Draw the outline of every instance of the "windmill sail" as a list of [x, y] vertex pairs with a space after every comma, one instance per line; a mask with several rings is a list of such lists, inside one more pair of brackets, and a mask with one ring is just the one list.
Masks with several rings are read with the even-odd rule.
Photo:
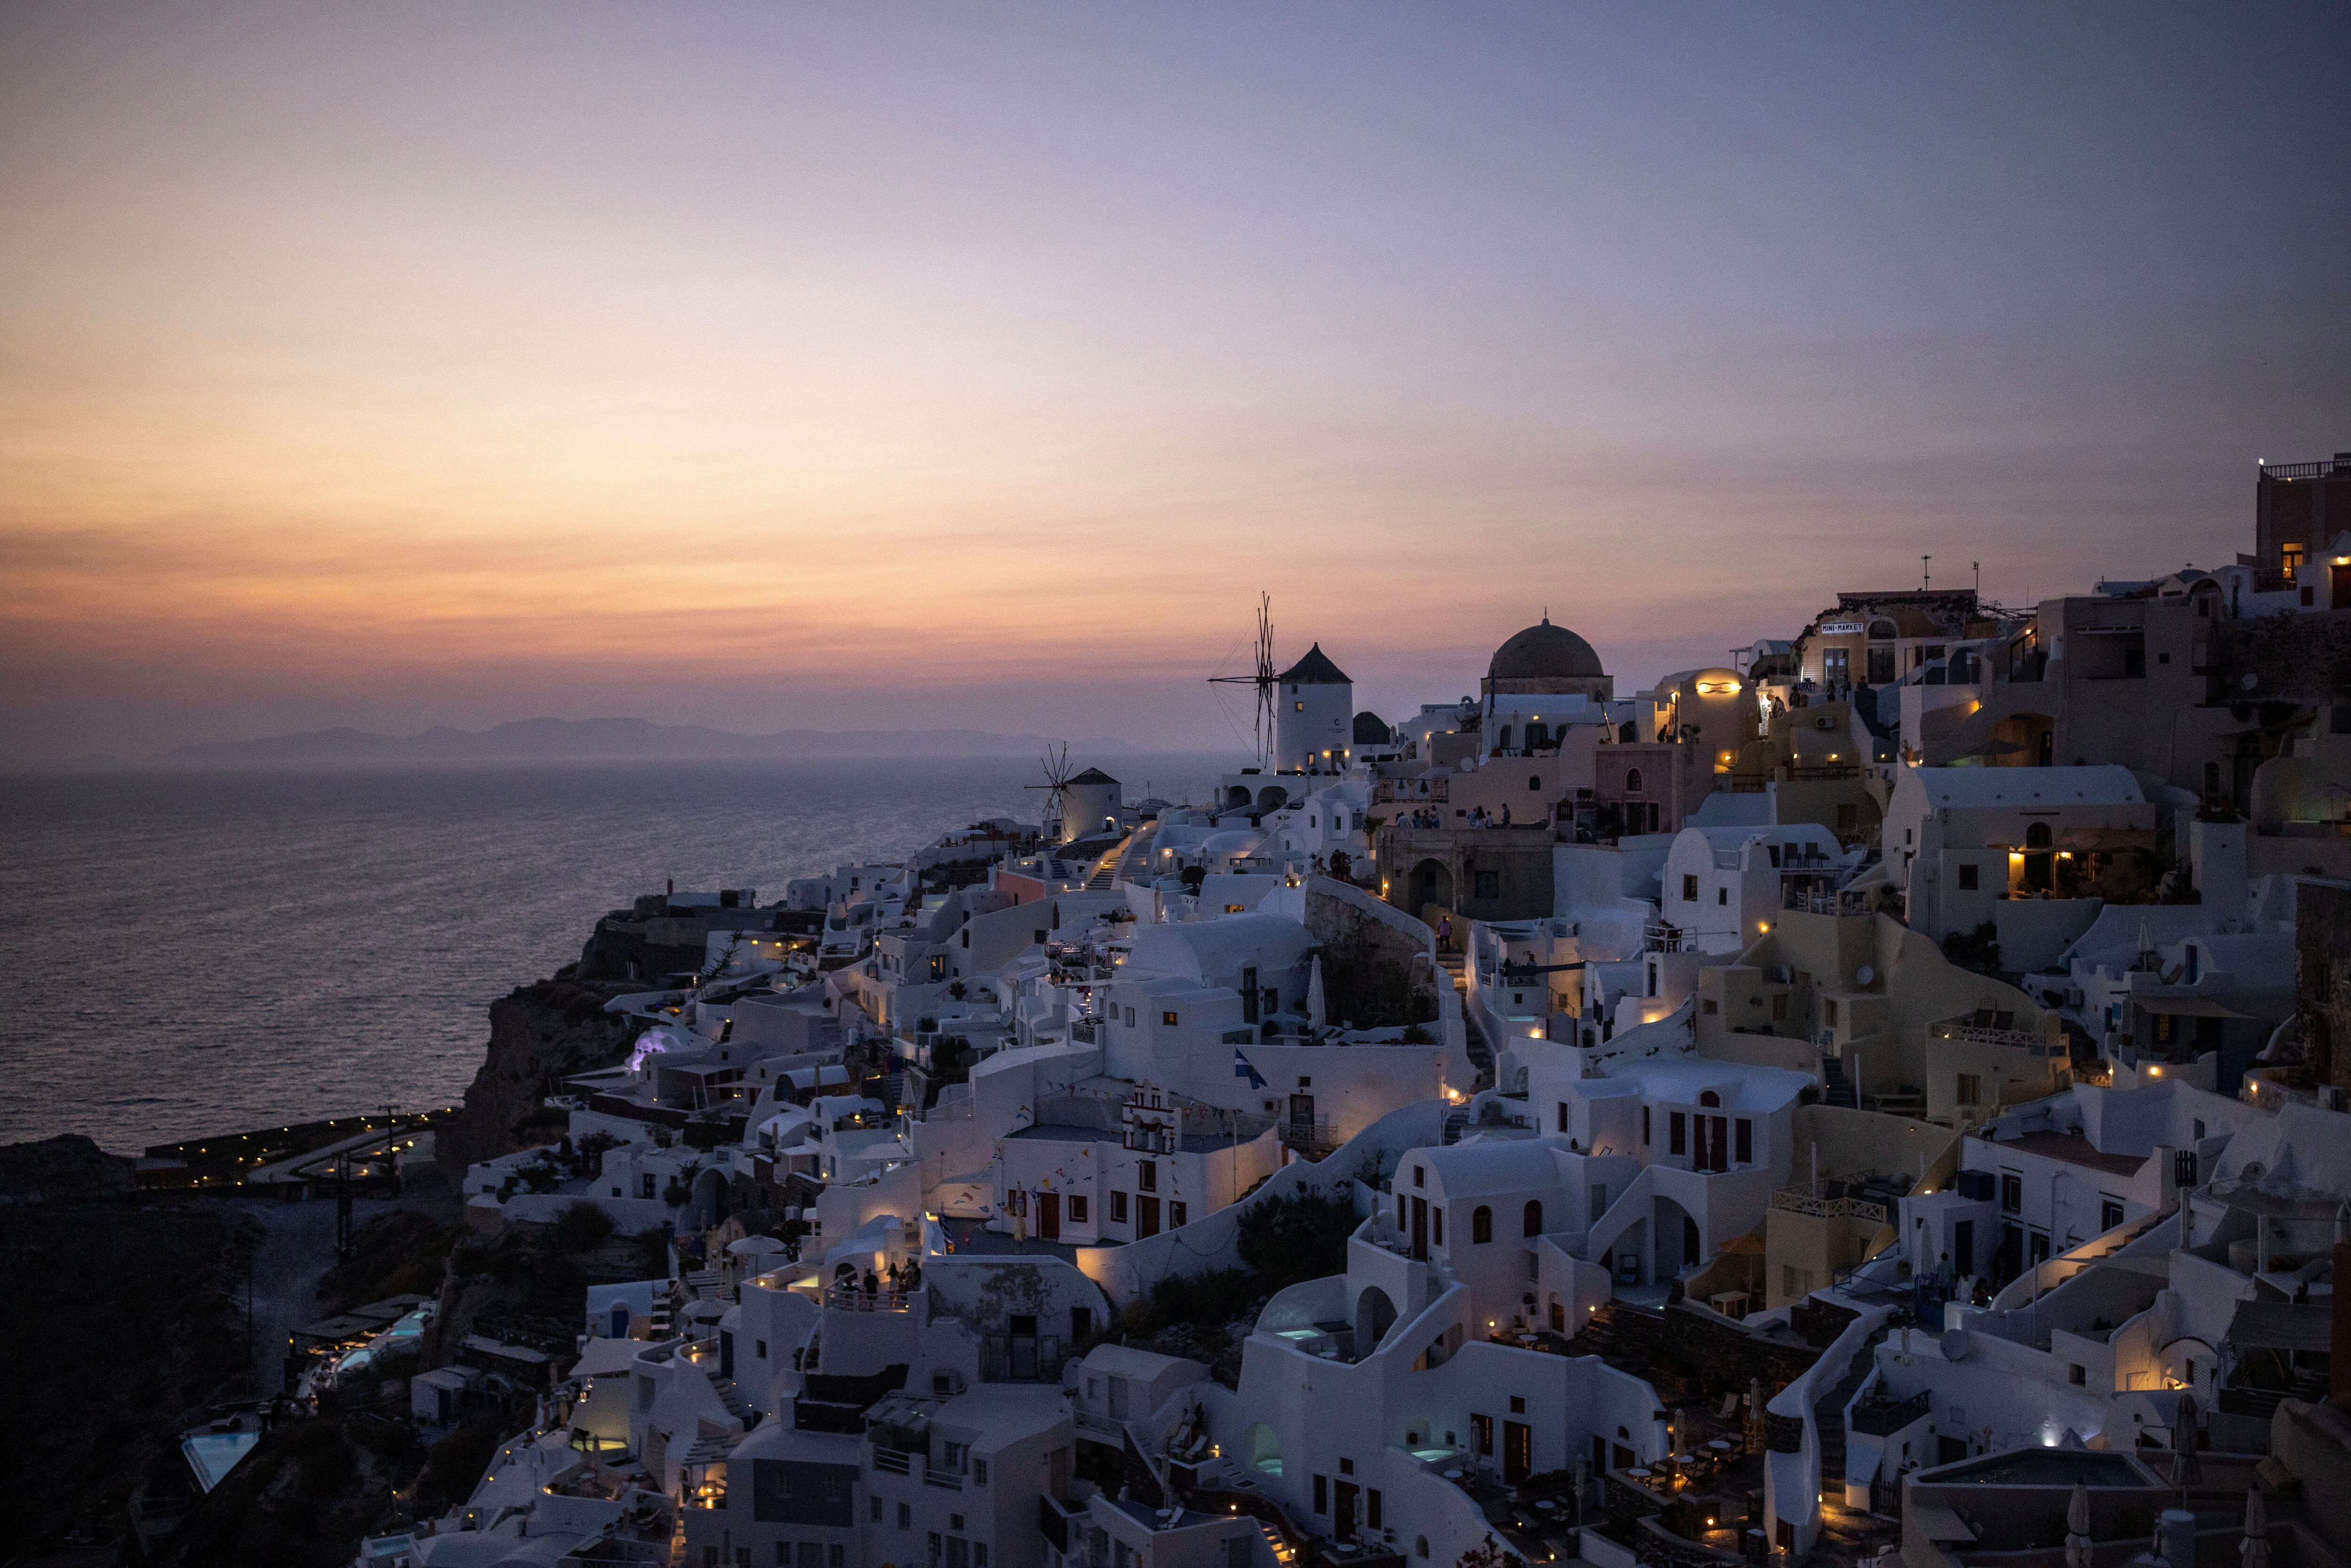
[[1261, 592], [1257, 622], [1254, 670], [1250, 674], [1213, 676], [1208, 681], [1215, 685], [1246, 685], [1254, 686], [1253, 724], [1255, 751], [1259, 767], [1270, 767], [1274, 739], [1275, 666], [1270, 613], [1270, 595]]

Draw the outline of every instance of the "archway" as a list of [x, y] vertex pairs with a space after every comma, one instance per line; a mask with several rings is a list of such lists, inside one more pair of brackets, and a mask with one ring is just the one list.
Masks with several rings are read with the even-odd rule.
[[1256, 806], [1260, 811], [1270, 812], [1280, 809], [1288, 802], [1288, 792], [1285, 788], [1276, 785], [1270, 785], [1259, 788], [1256, 799]]
[[1252, 1425], [1249, 1430], [1249, 1461], [1256, 1471], [1279, 1478], [1283, 1472], [1281, 1453], [1278, 1437], [1269, 1425], [1259, 1422]]
[[1427, 910], [1431, 906], [1450, 911], [1455, 902], [1454, 880], [1449, 869], [1440, 861], [1430, 858], [1418, 862], [1411, 871], [1412, 905], [1416, 910]]
[[1227, 810], [1247, 810], [1250, 804], [1251, 799], [1249, 790], [1244, 786], [1235, 785], [1226, 790], [1225, 805]]
[[1653, 1240], [1654, 1282], [1662, 1283], [1674, 1280], [1687, 1269], [1703, 1261], [1703, 1238], [1693, 1217], [1676, 1200], [1661, 1197], [1656, 1200], [1651, 1235]]
[[1358, 1360], [1378, 1346], [1398, 1315], [1392, 1301], [1381, 1288], [1370, 1285], [1358, 1294], [1354, 1314], [1354, 1348]]

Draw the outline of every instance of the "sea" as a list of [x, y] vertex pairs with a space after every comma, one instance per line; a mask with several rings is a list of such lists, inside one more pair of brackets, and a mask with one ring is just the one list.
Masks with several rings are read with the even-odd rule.
[[[1044, 800], [1038, 761], [991, 758], [440, 768], [375, 770], [128, 772], [0, 775], [0, 1145], [77, 1132], [120, 1154], [205, 1134], [386, 1110], [414, 1111], [455, 1103], [480, 1064], [491, 1001], [574, 960], [598, 917], [673, 881], [680, 891], [749, 886], [772, 903], [789, 879], [847, 862], [901, 859], [950, 829], [992, 815], [1037, 821]], [[1154, 754], [1102, 759], [1133, 799], [1206, 800], [1233, 758]]]

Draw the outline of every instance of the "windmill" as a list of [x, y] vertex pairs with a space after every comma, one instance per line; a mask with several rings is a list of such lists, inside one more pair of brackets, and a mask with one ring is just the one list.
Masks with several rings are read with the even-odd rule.
[[1029, 789], [1043, 789], [1049, 791], [1043, 821], [1040, 825], [1041, 835], [1048, 843], [1062, 841], [1066, 789], [1073, 776], [1069, 768], [1067, 747], [1064, 744], [1049, 749], [1040, 760], [1047, 782], [1024, 786]]
[[1210, 684], [1250, 685], [1256, 687], [1253, 727], [1256, 750], [1260, 767], [1269, 765], [1274, 742], [1275, 676], [1270, 614], [1270, 595], [1261, 592], [1258, 620], [1253, 674], [1208, 677]]

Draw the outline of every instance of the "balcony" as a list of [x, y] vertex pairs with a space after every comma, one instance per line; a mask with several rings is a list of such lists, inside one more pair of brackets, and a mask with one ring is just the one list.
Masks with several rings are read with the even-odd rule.
[[2062, 1041], [2053, 1047], [2048, 1045], [2044, 1036], [2038, 1030], [2013, 1028], [2014, 1014], [2005, 1010], [1979, 1009], [1972, 1013], [1941, 1020], [1929, 1026], [1930, 1038], [1975, 1044], [1999, 1046], [2027, 1051], [2034, 1054], [2064, 1055], [2066, 1051]]

